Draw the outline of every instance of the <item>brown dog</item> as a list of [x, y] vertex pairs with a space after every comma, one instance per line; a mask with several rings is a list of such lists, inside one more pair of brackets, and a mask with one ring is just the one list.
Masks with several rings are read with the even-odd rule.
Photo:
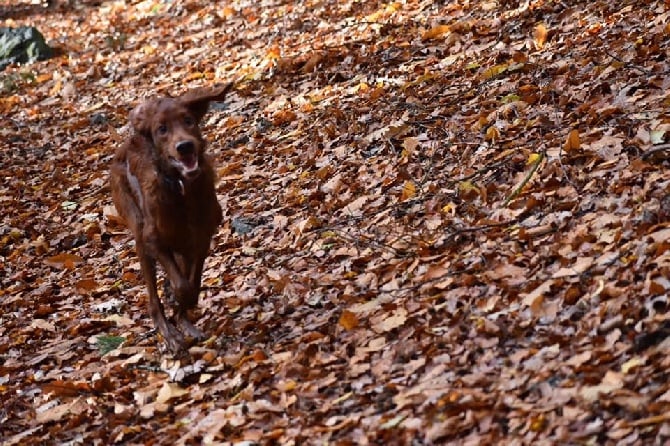
[[[223, 86], [196, 88], [177, 98], [154, 98], [138, 105], [130, 114], [132, 133], [116, 153], [112, 163], [110, 175], [113, 200], [118, 211], [129, 227], [134, 237], [143, 275], [148, 288], [150, 317], [174, 354], [183, 351], [185, 344], [184, 334], [197, 339], [203, 339], [205, 335], [189, 321], [187, 311], [197, 305], [204, 261], [208, 253], [211, 239], [222, 220], [222, 211], [215, 194], [215, 176], [210, 160], [204, 153], [205, 143], [200, 132], [199, 123], [205, 114], [210, 102], [223, 100], [232, 83]], [[174, 319], [181, 331], [167, 320], [157, 293], [156, 276], [156, 260], [164, 268], [175, 298]]]

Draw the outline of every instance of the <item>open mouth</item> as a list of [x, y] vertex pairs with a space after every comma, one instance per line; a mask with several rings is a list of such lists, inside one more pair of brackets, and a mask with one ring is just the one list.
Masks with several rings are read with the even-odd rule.
[[192, 170], [197, 169], [198, 165], [198, 161], [196, 155], [194, 154], [189, 154], [187, 155], [183, 155], [180, 160], [181, 162], [187, 170]]
[[170, 158], [173, 164], [180, 172], [185, 178], [195, 178], [199, 174], [199, 170], [198, 159], [195, 153], [183, 155], [178, 158]]

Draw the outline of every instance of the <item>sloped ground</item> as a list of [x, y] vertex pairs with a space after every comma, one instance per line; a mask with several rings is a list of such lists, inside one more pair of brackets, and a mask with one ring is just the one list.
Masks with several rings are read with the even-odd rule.
[[[660, 444], [670, 439], [669, 345], [670, 183], [664, 146], [670, 137], [669, 6], [664, 1], [407, 2], [210, 2], [190, 0], [127, 2], [63, 2], [48, 7], [1, 1], [0, 26], [36, 25], [62, 54], [51, 60], [0, 72], [1, 209], [0, 440], [3, 444], [223, 444], [247, 441], [262, 444]], [[197, 322], [212, 338], [190, 350], [192, 359], [178, 362], [163, 353], [145, 309], [146, 298], [131, 240], [112, 212], [106, 165], [123, 135], [129, 109], [145, 96], [235, 79], [235, 92], [208, 115], [206, 130], [219, 172], [218, 192], [226, 216], [207, 269]], [[125, 343], [103, 356], [103, 341], [123, 336]]]

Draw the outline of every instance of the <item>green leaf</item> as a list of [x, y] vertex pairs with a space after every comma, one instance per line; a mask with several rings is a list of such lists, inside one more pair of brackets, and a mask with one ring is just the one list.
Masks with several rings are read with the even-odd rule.
[[509, 94], [501, 98], [501, 102], [504, 103], [508, 103], [515, 102], [520, 100], [520, 96], [519, 96], [515, 94]]
[[114, 336], [98, 336], [96, 344], [102, 356], [117, 348], [126, 340], [124, 337]]

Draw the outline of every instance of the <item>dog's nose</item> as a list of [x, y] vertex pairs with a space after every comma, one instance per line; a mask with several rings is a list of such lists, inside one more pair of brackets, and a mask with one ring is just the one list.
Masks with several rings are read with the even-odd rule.
[[176, 148], [177, 152], [181, 155], [183, 156], [191, 154], [194, 152], [194, 143], [191, 141], [182, 141], [178, 143], [177, 142]]

